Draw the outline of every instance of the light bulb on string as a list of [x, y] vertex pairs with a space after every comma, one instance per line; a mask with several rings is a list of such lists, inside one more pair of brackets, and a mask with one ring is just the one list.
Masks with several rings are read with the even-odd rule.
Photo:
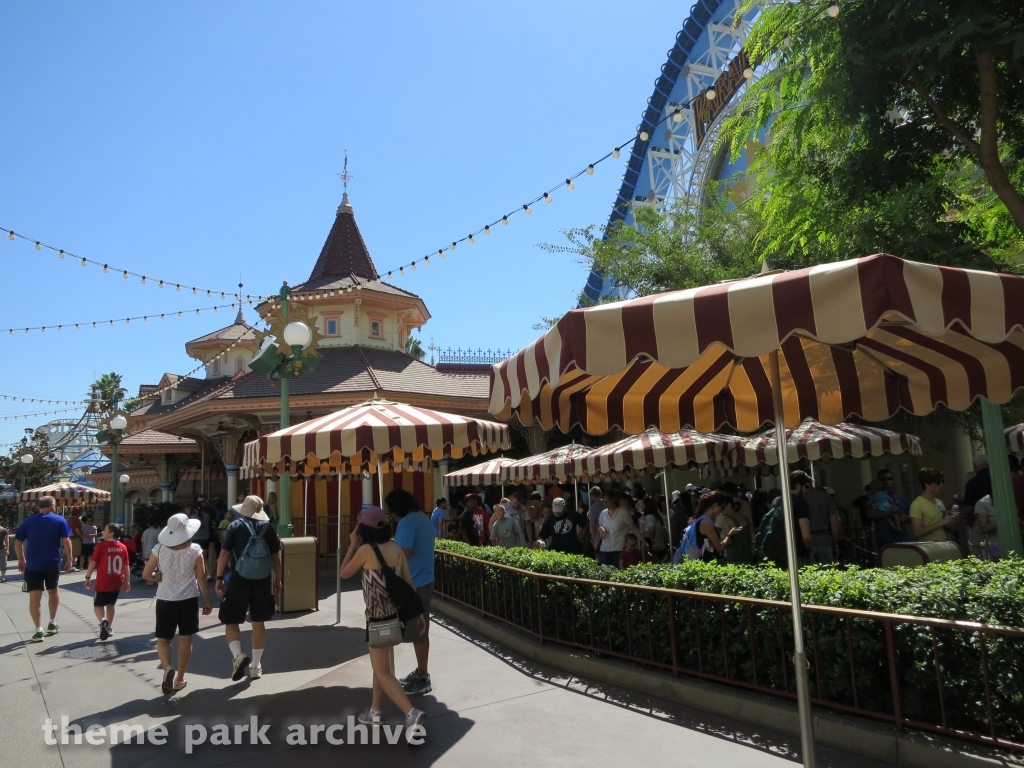
[[400, 275], [404, 275], [404, 267], [400, 267], [399, 272]]
[[87, 266], [87, 261], [84, 257], [79, 264], [83, 267]]
[[649, 135], [647, 131], [641, 131], [639, 135], [640, 140], [645, 142], [649, 139]]
[[470, 234], [467, 239], [467, 243], [470, 244], [474, 244], [475, 240], [472, 234]]
[[553, 200], [553, 199], [550, 194], [551, 193], [545, 192], [543, 197], [544, 197], [545, 204], [546, 203], [550, 204]]
[[146, 277], [143, 275], [141, 278], [140, 283], [144, 285], [145, 283], [146, 285]]
[[438, 254], [440, 256], [438, 257], [443, 259], [444, 257], [444, 253], [442, 249], [439, 249]]
[[502, 225], [504, 226], [508, 226], [508, 219], [507, 215], [502, 217]]
[[575, 186], [572, 180], [567, 178], [565, 184], [566, 182], [566, 188], [571, 191], [575, 188]]
[[683, 118], [682, 111], [678, 107], [674, 110], [673, 117], [673, 121], [676, 123], [680, 123]]
[[12, 231], [10, 231], [8, 235], [8, 239], [12, 241], [14, 241], [16, 237], [16, 234]]
[[77, 324], [75, 326], [76, 330], [80, 330], [80, 324], [75, 323]]
[[531, 214], [532, 210], [529, 205], [523, 205], [523, 209], [526, 214]]
[[707, 100], [714, 101], [717, 97], [717, 93], [713, 87], [707, 89], [705, 93], [705, 97]]
[[177, 315], [179, 318], [182, 317], [182, 313], [180, 310], [177, 314]]
[[143, 318], [144, 322], [148, 323], [148, 316], [144, 316]]
[[192, 289], [192, 294], [195, 295], [197, 294], [197, 290], [194, 286]]
[[162, 314], [160, 316], [160, 320], [164, 320], [165, 316], [166, 315]]
[[65, 256], [66, 255], [63, 249], [62, 248], [59, 252], [59, 258], [63, 259]]
[[430, 264], [429, 257], [430, 256], [425, 256], [423, 260], [425, 266]]
[[104, 264], [103, 267], [102, 271], [103, 273], [107, 273], [109, 272], [108, 265]]
[[196, 315], [200, 315], [200, 309], [197, 309], [196, 311]]
[[208, 298], [209, 297], [212, 297], [212, 293], [211, 290], [207, 290], [206, 294]]
[[619, 147], [615, 147], [612, 152], [612, 157], [616, 159], [620, 158], [620, 149]]
[[826, 10], [827, 15], [831, 18], [835, 18], [839, 15], [840, 9], [837, 4], [831, 4]]
[[413, 261], [410, 266], [412, 271], [415, 271], [416, 269], [416, 263], [417, 262]]
[[180, 284], [177, 284], [176, 287], [176, 291], [179, 292], [181, 291], [181, 287]]
[[788, 48], [792, 46], [792, 41], [791, 37], [787, 35], [783, 40], [782, 43], [783, 47]]
[[226, 297], [224, 292], [221, 292], [221, 298], [223, 301]]
[[39, 249], [40, 251], [42, 247], [40, 242], [36, 240], [35, 244], [35, 248], [38, 252]]
[[490, 234], [490, 229], [489, 225], [486, 225], [483, 231], [485, 236], [489, 236]]
[[128, 324], [130, 324], [130, 318], [126, 318], [125, 322], [126, 326]]
[[594, 165], [590, 164], [585, 172], [589, 175], [593, 175], [594, 173]]
[[127, 271], [124, 271], [122, 276], [124, 280], [125, 279], [128, 279], [128, 275], [129, 276]]
[[115, 321], [111, 320], [110, 319], [109, 324], [113, 328], [114, 322]]
[[95, 322], [92, 323], [92, 327], [93, 329], [97, 328], [97, 323]]
[[213, 308], [215, 312], [219, 312], [219, 307], [215, 306]]
[[61, 331], [62, 330], [62, 326], [60, 325], [59, 324], [56, 328], [57, 331]]
[[754, 70], [750, 67], [746, 67], [743, 72], [743, 77], [748, 80], [753, 78], [754, 74]]
[[453, 251], [456, 249], [457, 243], [456, 241], [453, 241], [451, 245], [451, 250]]
[[164, 286], [164, 281], [162, 280], [160, 280], [158, 284], [158, 287], [162, 289]]

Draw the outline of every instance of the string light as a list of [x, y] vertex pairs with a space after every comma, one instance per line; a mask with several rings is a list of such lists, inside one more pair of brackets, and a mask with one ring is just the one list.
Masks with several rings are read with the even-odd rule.
[[677, 107], [673, 113], [673, 121], [678, 124], [678, 123], [682, 122], [683, 116], [682, 111]]
[[9, 240], [13, 241], [16, 239], [16, 235], [14, 231], [9, 231], [8, 238]]
[[124, 280], [125, 279], [129, 279], [128, 278], [129, 275], [127, 271], [124, 271], [122, 276]]
[[712, 86], [705, 91], [705, 99], [712, 101], [717, 98], [717, 93]]
[[164, 281], [162, 280], [160, 280], [158, 286], [158, 287], [162, 289], [164, 286]]
[[103, 273], [108, 273], [109, 271], [108, 265], [104, 264], [102, 270]]
[[467, 237], [467, 241], [471, 246], [475, 242], [474, 238], [472, 234], [471, 234]]
[[575, 186], [572, 180], [567, 178], [565, 182], [567, 189], [571, 191], [575, 188]]
[[65, 259], [65, 253], [62, 248], [59, 253], [59, 258], [63, 259], [64, 257]]
[[87, 261], [84, 257], [81, 261], [81, 266], [83, 267], [87, 266]]
[[457, 246], [457, 242], [455, 241], [453, 241], [451, 245], [451, 246], [450, 250], [454, 251], [455, 250]]
[[508, 219], [507, 215], [502, 217], [502, 225], [504, 226], [508, 226]]
[[744, 69], [743, 73], [743, 77], [748, 80], [753, 78], [754, 74], [754, 70], [749, 66]]
[[550, 204], [553, 200], [552, 196], [549, 193], [545, 192], [544, 195], [544, 202]]
[[439, 249], [438, 252], [439, 258], [443, 259], [444, 257], [444, 253], [442, 249]]
[[612, 153], [612, 157], [616, 159], [620, 158], [620, 149], [617, 147], [613, 149]]
[[[23, 329], [24, 333], [29, 333], [33, 331], [45, 332], [52, 329], [61, 330], [63, 326], [40, 326], [36, 327], [28, 327]], [[200, 308], [195, 309], [197, 314], [204, 310], [212, 310], [218, 313], [220, 309], [234, 308], [237, 304], [226, 304], [216, 306]], [[148, 323], [148, 316], [136, 316], [124, 319], [126, 324], [130, 324], [131, 320], [141, 320]], [[104, 322], [111, 326], [115, 324], [114, 320], [107, 321], [91, 321], [92, 327], [96, 328], [98, 323]], [[82, 325], [88, 325], [90, 321], [82, 321], [84, 322], [74, 323], [76, 329], [80, 329]], [[8, 334], [13, 335], [14, 329], [9, 329]], [[177, 316], [182, 317], [182, 311], [178, 311]], [[164, 319], [164, 315], [162, 313], [159, 318]]]
[[594, 166], [595, 165], [591, 164], [587, 167], [586, 173], [589, 175], [593, 175], [594, 173]]
[[147, 277], [143, 276], [141, 278], [141, 284], [146, 284], [146, 278]]
[[424, 259], [424, 264], [426, 265], [430, 265], [429, 256], [425, 256]]
[[532, 208], [528, 205], [523, 205], [523, 209], [525, 213], [529, 215], [530, 214], [532, 213]]
[[416, 263], [417, 262], [413, 261], [410, 266], [411, 266], [411, 270], [415, 271], [416, 269]]
[[489, 226], [485, 226], [484, 231], [485, 236], [489, 236], [491, 234]]
[[40, 251], [42, 247], [39, 241], [36, 241], [35, 244], [35, 248], [38, 252], [39, 249]]
[[839, 15], [840, 9], [837, 4], [833, 4], [828, 7], [826, 11], [827, 15], [831, 18], [835, 18]]
[[641, 141], [644, 142], [648, 141], [649, 137], [649, 135], [647, 131], [642, 131], [639, 135]]

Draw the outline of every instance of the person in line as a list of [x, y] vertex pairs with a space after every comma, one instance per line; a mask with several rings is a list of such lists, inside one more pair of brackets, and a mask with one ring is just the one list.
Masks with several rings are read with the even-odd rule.
[[430, 516], [430, 521], [434, 529], [436, 538], [446, 538], [446, 529], [445, 520], [447, 516], [448, 502], [446, 498], [440, 497], [435, 501], [435, 507]]
[[[200, 507], [194, 506], [186, 508], [189, 514], [190, 518], [200, 521], [200, 526], [193, 538], [193, 543], [198, 545], [203, 549], [204, 561], [207, 565], [209, 571], [212, 565], [210, 559], [210, 550], [211, 534], [210, 525], [213, 518], [207, 511]], [[211, 578], [211, 573], [207, 572], [207, 577], [209, 581]]]
[[[148, 562], [154, 548], [158, 542], [158, 538], [160, 530], [158, 524], [153, 518], [147, 519], [147, 528], [142, 532], [141, 541], [141, 552], [143, 565]], [[145, 582], [147, 586], [154, 586], [156, 582], [150, 582]]]
[[490, 542], [493, 546], [500, 546], [504, 548], [509, 548], [523, 546], [522, 532], [519, 521], [516, 517], [510, 516], [508, 510], [510, 505], [505, 498], [493, 507], [493, 515], [491, 523]]
[[910, 515], [914, 539], [920, 541], [947, 541], [947, 529], [957, 524], [959, 519], [957, 515], [947, 513], [942, 501], [938, 496], [944, 484], [944, 473], [933, 468], [925, 467], [919, 471], [918, 478], [923, 490], [910, 506]]
[[551, 506], [551, 513], [545, 520], [540, 529], [538, 538], [534, 541], [533, 546], [538, 549], [543, 549], [574, 554], [582, 554], [584, 548], [579, 536], [584, 532], [589, 538], [589, 521], [573, 509], [568, 509], [564, 499], [556, 499]]
[[[259, 679], [263, 672], [261, 663], [266, 641], [265, 622], [272, 618], [276, 610], [275, 597], [282, 587], [281, 543], [277, 532], [269, 523], [269, 517], [263, 510], [263, 500], [257, 496], [247, 496], [241, 504], [233, 505], [232, 510], [239, 515], [226, 529], [216, 568], [216, 592], [222, 599], [217, 617], [225, 626], [225, 635], [232, 658], [232, 681], [238, 681], [249, 671], [249, 679]], [[252, 537], [260, 537], [265, 541], [272, 563], [269, 576], [259, 579], [248, 579], [238, 573], [238, 564]], [[242, 653], [240, 625], [245, 622], [247, 613], [252, 626], [251, 657]], [[227, 583], [224, 576], [229, 573], [231, 578]]]
[[478, 509], [479, 499], [476, 494], [470, 493], [465, 495], [464, 503], [465, 507], [459, 518], [459, 539], [469, 544], [477, 545], [487, 542], [486, 538], [481, 538], [482, 530], [477, 524], [478, 513], [482, 520], [487, 513]]
[[638, 548], [638, 538], [632, 533], [628, 533], [624, 538], [624, 543], [625, 547], [620, 554], [618, 565], [619, 570], [624, 570], [637, 564], [641, 561], [641, 554]]
[[723, 554], [735, 538], [743, 534], [742, 528], [732, 527], [724, 536], [720, 537], [716, 522], [721, 515], [732, 509], [733, 497], [718, 491], [709, 491], [701, 496], [697, 504], [696, 518], [689, 524], [682, 537], [680, 549], [676, 556], [677, 561], [684, 559], [699, 559], [705, 562], [715, 562], [718, 555]]
[[[739, 564], [753, 564], [753, 522], [745, 513], [749, 508], [749, 504], [745, 510], [734, 494], [725, 493], [731, 497], [731, 502], [723, 511], [716, 521], [716, 528], [721, 531], [728, 530], [737, 532], [729, 538], [729, 542], [724, 552], [725, 563], [732, 565]], [[718, 526], [719, 521], [722, 525]]]
[[72, 533], [72, 571], [76, 571], [80, 570], [80, 564], [82, 553], [82, 520], [80, 511], [76, 508], [72, 508], [70, 515], [66, 518]]
[[828, 489], [811, 487], [804, 496], [809, 509], [809, 520], [812, 542], [810, 549], [810, 558], [812, 563], [829, 564], [834, 562], [842, 529], [840, 516], [832, 495]]
[[539, 492], [532, 492], [528, 497], [525, 506], [523, 532], [528, 545], [532, 545], [538, 538], [545, 519], [543, 511], [543, 498]]
[[[788, 562], [783, 497], [780, 493], [772, 499], [770, 507], [759, 525], [755, 545], [761, 556], [778, 568], [788, 571]], [[790, 473], [789, 482], [795, 537], [795, 554], [799, 564], [806, 564], [810, 557], [810, 548], [813, 544], [809, 517], [810, 512], [804, 496], [812, 486], [812, 481], [808, 474], [801, 470], [795, 470]]]
[[429, 645], [430, 607], [432, 599], [434, 576], [434, 546], [436, 537], [429, 520], [421, 510], [415, 498], [407, 490], [395, 489], [385, 497], [385, 506], [388, 512], [398, 519], [393, 540], [402, 550], [413, 584], [424, 606], [422, 630], [418, 622], [405, 625], [403, 642], [412, 642], [418, 667], [401, 680], [403, 690], [408, 695], [424, 694], [432, 691], [432, 683], [428, 669]]
[[629, 495], [620, 492], [615, 498], [615, 507], [604, 509], [600, 514], [598, 526], [598, 533], [600, 537], [600, 545], [598, 549], [598, 562], [602, 564], [617, 567], [619, 563], [620, 554], [625, 547], [624, 539], [627, 532], [636, 535], [638, 542], [641, 536], [639, 530], [633, 522], [629, 506]]
[[[74, 563], [71, 540], [72, 532], [66, 519], [55, 513], [55, 499], [51, 496], [43, 496], [38, 502], [38, 512], [24, 519], [17, 529], [15, 537], [19, 571], [24, 574], [24, 582], [29, 593], [29, 612], [36, 630], [28, 642], [36, 643], [42, 642], [45, 636], [52, 636], [60, 631], [56, 616], [60, 601], [58, 589], [59, 576], [62, 570], [66, 573], [72, 570]], [[44, 633], [41, 620], [41, 599], [44, 586], [48, 596], [49, 622]], [[61, 564], [62, 553], [64, 557], [63, 570]]]
[[[269, 492], [265, 508], [265, 510], [269, 516], [271, 525], [276, 530], [279, 526], [279, 517], [277, 496], [276, 492]], [[225, 519], [230, 512], [231, 511], [226, 511]]]
[[[601, 538], [598, 529], [601, 514], [607, 509], [603, 491], [599, 486], [595, 485], [590, 488], [589, 496], [590, 504], [587, 514], [593, 551], [597, 551], [601, 543]], [[583, 554], [589, 554], [585, 550]]]
[[993, 561], [1001, 560], [1001, 548], [998, 533], [998, 525], [994, 503], [990, 493], [977, 501], [974, 509], [975, 521], [970, 532], [976, 536], [978, 552], [974, 552], [974, 547], [972, 545], [972, 553], [976, 556], [983, 556]]
[[648, 553], [651, 559], [658, 562], [663, 562], [667, 559], [668, 547], [668, 534], [660, 510], [661, 504], [660, 497], [647, 497], [644, 506], [644, 513], [640, 520], [640, 529], [648, 548]]
[[7, 565], [9, 552], [10, 538], [8, 529], [0, 521], [0, 583], [6, 582]]
[[96, 573], [94, 605], [94, 612], [99, 623], [99, 640], [104, 641], [113, 635], [113, 625], [117, 600], [121, 591], [128, 592], [131, 587], [128, 569], [129, 555], [127, 547], [119, 540], [122, 533], [120, 526], [114, 523], [105, 525], [101, 541], [93, 547], [85, 577], [84, 587], [87, 591], [92, 589], [91, 581], [93, 573]]
[[[369, 506], [361, 512], [357, 526], [351, 533], [350, 544], [340, 568], [340, 578], [349, 578], [361, 572], [367, 631], [367, 639], [369, 643], [369, 622], [397, 617], [397, 609], [389, 594], [374, 545], [387, 565], [397, 573], [410, 585], [415, 587], [408, 562], [402, 548], [392, 540], [390, 527], [385, 514], [379, 507]], [[368, 647], [373, 676], [371, 704], [358, 717], [359, 722], [368, 725], [378, 725], [382, 723], [383, 694], [387, 695], [405, 715], [406, 728], [424, 723], [427, 714], [412, 705], [401, 684], [390, 669], [390, 647]], [[416, 618], [415, 633], [425, 635], [427, 631], [425, 615]]]
[[[201, 525], [201, 520], [188, 518], [185, 514], [177, 513], [169, 518], [166, 527], [159, 532], [158, 540], [144, 569], [143, 578], [147, 581], [157, 581], [155, 634], [159, 659], [163, 670], [162, 691], [165, 695], [184, 689], [188, 683], [184, 678], [192, 653], [192, 638], [199, 630], [199, 597], [203, 600], [202, 615], [209, 615], [212, 611], [202, 547], [190, 541]], [[172, 641], [178, 633], [178, 668], [172, 667]], [[159, 567], [159, 577], [155, 574]]]
[[98, 529], [94, 523], [91, 515], [82, 517], [81, 528], [82, 537], [81, 542], [81, 561], [78, 565], [82, 568], [88, 567], [97, 542]]

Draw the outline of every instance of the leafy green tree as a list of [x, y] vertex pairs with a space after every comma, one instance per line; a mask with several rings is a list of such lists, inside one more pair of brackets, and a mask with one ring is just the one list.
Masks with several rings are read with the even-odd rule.
[[794, 267], [886, 250], [908, 258], [982, 268], [1017, 267], [1024, 252], [1024, 167], [1024, 4], [1013, 0], [866, 0], [839, 3], [835, 19], [826, 11], [832, 0], [771, 4], [757, 18], [745, 43], [748, 54], [764, 73], [748, 87], [734, 117], [726, 122], [718, 140], [738, 157], [755, 137], [763, 140], [750, 170], [753, 193], [746, 206], [761, 225], [756, 242], [759, 254]]
[[[23, 475], [25, 489], [36, 488], [51, 483], [61, 470], [60, 464], [50, 447], [48, 438], [45, 433], [28, 428], [22, 441], [11, 448], [6, 456], [0, 456], [0, 480], [17, 491], [21, 491]], [[10, 525], [17, 521], [17, 502], [13, 500], [0, 501], [0, 516]], [[19, 459], [26, 454], [34, 456], [31, 464], [25, 464]]]
[[91, 385], [98, 391], [100, 414], [109, 415], [118, 409], [119, 405], [128, 392], [122, 385], [122, 375], [113, 372], [103, 375]]
[[423, 360], [426, 354], [419, 339], [410, 334], [407, 338], [405, 344], [405, 351], [411, 356], [419, 360]]

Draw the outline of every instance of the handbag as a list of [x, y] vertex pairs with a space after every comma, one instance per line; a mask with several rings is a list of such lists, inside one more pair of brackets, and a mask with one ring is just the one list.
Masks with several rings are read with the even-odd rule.
[[377, 557], [381, 567], [387, 591], [398, 612], [398, 617], [402, 623], [407, 623], [422, 615], [425, 611], [421, 598], [415, 589], [411, 586], [386, 563], [376, 544], [370, 544]]
[[367, 628], [368, 643], [370, 648], [383, 648], [390, 647], [400, 644], [403, 639], [403, 626], [401, 621], [397, 616], [387, 619], [367, 621]]

